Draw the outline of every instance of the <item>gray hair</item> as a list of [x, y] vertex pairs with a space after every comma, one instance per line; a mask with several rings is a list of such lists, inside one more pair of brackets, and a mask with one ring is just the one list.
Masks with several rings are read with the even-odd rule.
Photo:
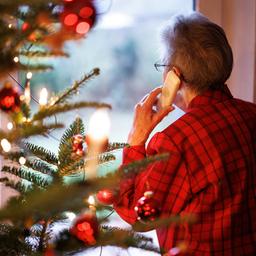
[[229, 44], [224, 31], [221, 27], [211, 21], [204, 16], [196, 12], [195, 12], [187, 16], [180, 15], [173, 18], [165, 27], [162, 32], [162, 40], [167, 54], [165, 57], [166, 64], [179, 68], [186, 82], [197, 92], [201, 92], [207, 89], [212, 89], [223, 86], [223, 85], [229, 77], [231, 73], [233, 64], [233, 57], [232, 50]]

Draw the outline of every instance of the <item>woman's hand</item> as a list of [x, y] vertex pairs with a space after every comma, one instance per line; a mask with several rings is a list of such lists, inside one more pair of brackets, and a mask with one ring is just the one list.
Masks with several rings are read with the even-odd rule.
[[128, 137], [128, 144], [132, 146], [137, 145], [144, 145], [152, 131], [156, 126], [168, 113], [174, 109], [172, 106], [170, 106], [166, 108], [159, 111], [154, 111], [153, 107], [157, 102], [157, 97], [161, 92], [161, 87], [158, 87], [145, 96], [135, 107], [135, 111], [134, 116], [133, 125]]

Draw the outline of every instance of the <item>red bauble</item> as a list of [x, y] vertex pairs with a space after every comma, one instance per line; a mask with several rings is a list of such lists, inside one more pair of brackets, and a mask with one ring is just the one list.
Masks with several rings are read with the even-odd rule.
[[2, 111], [9, 112], [15, 112], [19, 111], [21, 102], [20, 100], [20, 96], [16, 87], [14, 89], [10, 83], [6, 83], [2, 89], [0, 91], [0, 108]]
[[98, 191], [97, 195], [96, 196], [99, 202], [103, 204], [109, 205], [113, 204], [114, 200], [114, 196], [113, 191], [112, 191], [109, 189], [106, 189]]
[[55, 256], [56, 255], [54, 249], [50, 248], [47, 248], [45, 252], [44, 251], [44, 256]]
[[23, 32], [26, 31], [31, 27], [29, 23], [28, 22], [24, 22], [21, 27], [21, 28]]
[[96, 244], [96, 237], [97, 239], [99, 225], [98, 224], [95, 213], [89, 211], [82, 214], [74, 220], [74, 223], [71, 229], [70, 228], [70, 233], [75, 236], [80, 240], [84, 242], [87, 245], [92, 245]]
[[134, 209], [136, 212], [138, 216], [137, 219], [143, 222], [150, 221], [154, 221], [160, 214], [160, 209], [158, 208], [158, 204], [156, 200], [153, 199], [153, 192], [151, 191], [147, 191], [143, 194], [145, 195], [139, 199]]
[[64, 28], [70, 32], [82, 35], [86, 34], [92, 27], [95, 23], [96, 19], [96, 9], [94, 5], [92, 0], [64, 0], [64, 9], [62, 13], [61, 14], [61, 20]]
[[84, 156], [84, 146], [83, 148], [84, 139], [83, 135], [79, 134], [77, 134], [72, 137], [72, 150], [74, 154], [81, 157]]

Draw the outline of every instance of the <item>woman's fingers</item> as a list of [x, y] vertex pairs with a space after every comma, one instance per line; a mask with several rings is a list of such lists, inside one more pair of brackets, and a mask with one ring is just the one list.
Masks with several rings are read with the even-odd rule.
[[139, 103], [141, 104], [146, 100], [149, 95], [149, 93], [147, 94], [141, 99]]
[[154, 105], [157, 99], [157, 96], [161, 93], [162, 89], [162, 87], [158, 87], [156, 88], [150, 92], [148, 96], [145, 100], [145, 102], [144, 100], [145, 104], [151, 107]]

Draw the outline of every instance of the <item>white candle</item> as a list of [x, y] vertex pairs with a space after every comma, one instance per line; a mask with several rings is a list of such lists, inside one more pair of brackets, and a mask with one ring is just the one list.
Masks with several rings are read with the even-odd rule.
[[97, 110], [92, 116], [89, 122], [89, 127], [87, 137], [88, 149], [88, 153], [86, 157], [85, 166], [86, 177], [89, 178], [95, 178], [97, 175], [98, 155], [101, 153], [108, 142], [108, 137], [110, 129], [110, 121], [109, 116], [107, 110]]

